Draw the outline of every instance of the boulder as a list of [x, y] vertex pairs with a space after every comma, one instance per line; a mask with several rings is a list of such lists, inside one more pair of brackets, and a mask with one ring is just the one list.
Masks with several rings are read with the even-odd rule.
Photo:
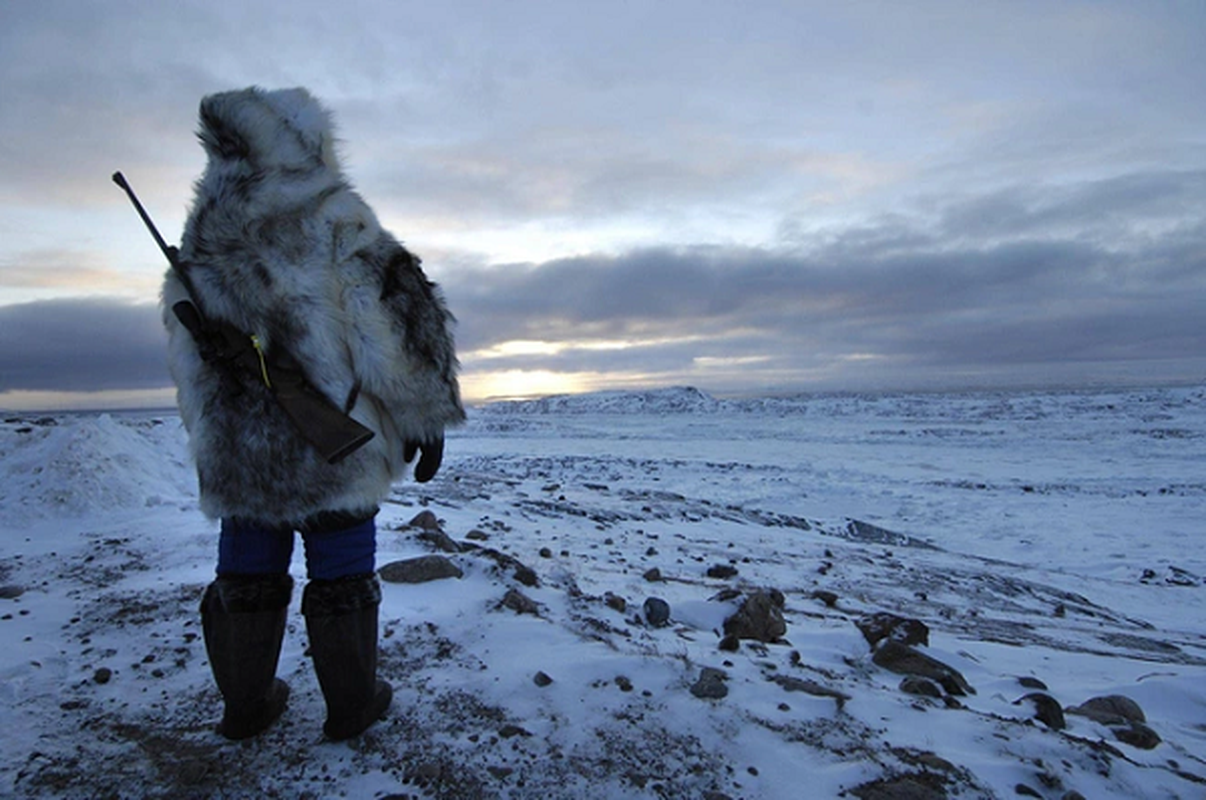
[[728, 689], [725, 683], [727, 676], [722, 670], [704, 666], [698, 679], [690, 688], [691, 695], [704, 699], [721, 699], [728, 695]]
[[1134, 701], [1127, 697], [1120, 695], [1107, 695], [1092, 698], [1081, 705], [1066, 709], [1067, 713], [1087, 717], [1105, 725], [1135, 722], [1143, 723], [1147, 721], [1141, 707]]
[[764, 642], [776, 642], [785, 635], [787, 628], [783, 612], [785, 601], [783, 594], [774, 589], [756, 591], [746, 596], [738, 610], [723, 622], [724, 635], [742, 639], [749, 639]]
[[928, 646], [929, 628], [923, 621], [903, 617], [887, 612], [876, 612], [859, 618], [855, 623], [873, 650], [880, 641], [889, 638], [906, 645], [920, 644]]
[[446, 557], [439, 555], [428, 555], [389, 563], [380, 568], [379, 573], [382, 580], [389, 583], [400, 583], [415, 584], [448, 578], [463, 578], [463, 571]]
[[889, 638], [884, 640], [874, 653], [872, 659], [875, 664], [897, 674], [918, 676], [931, 679], [940, 685], [950, 695], [962, 696], [975, 693], [974, 689], [957, 670], [906, 645]]
[[1062, 730], [1066, 728], [1066, 720], [1062, 708], [1058, 702], [1048, 694], [1041, 692], [1033, 692], [1027, 694], [1015, 701], [1014, 705], [1030, 704], [1034, 711], [1033, 718], [1043, 723], [1052, 730]]
[[671, 612], [669, 604], [663, 599], [655, 597], [651, 597], [644, 600], [643, 609], [646, 622], [651, 626], [656, 627], [661, 627], [668, 624]]

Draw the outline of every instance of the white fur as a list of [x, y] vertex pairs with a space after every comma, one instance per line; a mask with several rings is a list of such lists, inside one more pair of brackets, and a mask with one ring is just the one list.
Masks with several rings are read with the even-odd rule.
[[313, 385], [341, 406], [357, 384], [361, 393], [351, 415], [378, 434], [371, 443], [338, 465], [326, 465], [298, 435], [255, 379], [241, 378], [233, 386], [199, 358], [194, 341], [169, 310], [186, 292], [174, 274], [169, 273], [163, 291], [171, 368], [201, 481], [202, 507], [211, 516], [242, 516], [273, 523], [295, 522], [323, 510], [363, 510], [378, 504], [405, 467], [401, 457], [405, 442], [442, 439], [444, 427], [462, 421], [450, 316], [438, 289], [426, 281], [416, 259], [380, 225], [373, 211], [348, 185], [339, 168], [330, 114], [302, 88], [269, 92], [253, 88], [203, 98], [199, 137], [209, 156], [184, 233], [180, 252], [205, 313], [258, 336], [269, 348], [283, 347], [301, 363]]

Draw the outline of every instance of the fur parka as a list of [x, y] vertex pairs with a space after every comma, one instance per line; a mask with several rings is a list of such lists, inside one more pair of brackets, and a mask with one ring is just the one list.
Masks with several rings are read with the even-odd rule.
[[325, 462], [285, 416], [263, 381], [203, 362], [194, 339], [170, 310], [189, 293], [170, 270], [163, 286], [163, 319], [169, 333], [169, 366], [177, 387], [178, 403], [198, 471], [202, 510], [211, 517], [239, 517], [276, 525], [298, 525], [313, 515], [330, 511], [369, 512], [388, 494], [391, 483], [403, 474], [415, 446], [442, 446], [445, 427], [463, 421], [449, 311], [438, 288], [426, 279], [417, 259], [381, 226], [367, 203], [352, 189], [339, 169], [330, 114], [304, 89], [270, 91], [253, 88], [207, 96], [201, 101], [199, 138], [209, 158], [198, 183], [179, 252], [203, 313], [257, 337], [268, 353], [282, 347], [299, 362], [313, 386], [377, 435], [367, 444], [336, 465]]

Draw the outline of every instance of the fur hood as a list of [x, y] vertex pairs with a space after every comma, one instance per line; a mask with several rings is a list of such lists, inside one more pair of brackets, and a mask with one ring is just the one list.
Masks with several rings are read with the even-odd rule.
[[373, 211], [349, 186], [339, 167], [331, 115], [304, 88], [274, 91], [253, 88], [208, 96], [201, 101], [199, 138], [209, 158], [184, 229], [179, 255], [205, 315], [255, 335], [266, 349], [283, 348], [301, 364], [311, 383], [338, 406], [351, 405], [351, 416], [377, 433], [373, 440], [342, 462], [330, 466], [300, 437], [261, 381], [214, 368], [200, 359], [194, 342], [169, 309], [188, 294], [171, 271], [163, 288], [164, 321], [170, 335], [169, 364], [178, 389], [178, 402], [199, 473], [202, 509], [210, 516], [240, 516], [269, 523], [294, 524], [320, 511], [367, 511], [377, 505], [404, 471], [407, 442], [442, 442], [444, 428], [463, 421], [449, 311], [438, 288], [426, 279], [418, 259], [381, 227]]

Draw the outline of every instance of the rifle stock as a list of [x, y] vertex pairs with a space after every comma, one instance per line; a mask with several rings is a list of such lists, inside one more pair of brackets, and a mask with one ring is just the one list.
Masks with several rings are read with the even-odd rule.
[[294, 424], [299, 434], [314, 447], [327, 463], [336, 464], [354, 452], [374, 437], [374, 432], [347, 415], [308, 381], [300, 365], [285, 351], [278, 347], [265, 355], [251, 336], [228, 323], [207, 318], [198, 302], [186, 269], [179, 261], [177, 248], [166, 243], [122, 173], [118, 170], [111, 179], [124, 190], [191, 299], [173, 304], [173, 313], [193, 337], [203, 361], [221, 364], [230, 364], [252, 374], [260, 374], [282, 410]]

